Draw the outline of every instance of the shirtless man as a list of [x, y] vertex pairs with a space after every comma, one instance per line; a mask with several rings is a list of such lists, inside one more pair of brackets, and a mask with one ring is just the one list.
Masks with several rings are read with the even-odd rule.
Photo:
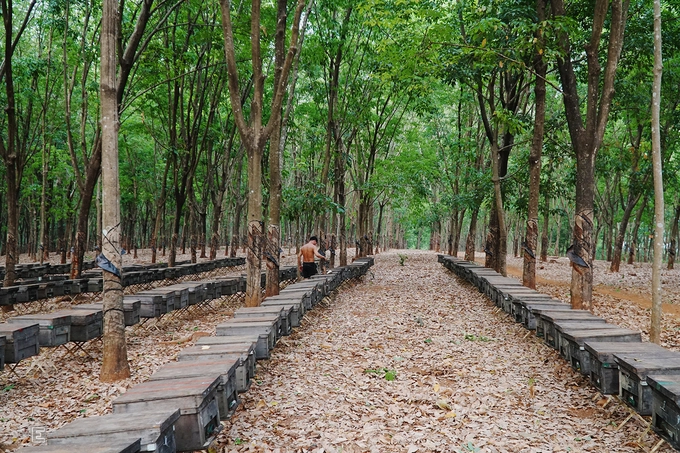
[[325, 256], [320, 254], [318, 251], [317, 240], [316, 236], [311, 236], [308, 243], [302, 246], [298, 255], [298, 267], [300, 270], [303, 278], [308, 278], [318, 273], [317, 267], [315, 261], [315, 257], [325, 260]]

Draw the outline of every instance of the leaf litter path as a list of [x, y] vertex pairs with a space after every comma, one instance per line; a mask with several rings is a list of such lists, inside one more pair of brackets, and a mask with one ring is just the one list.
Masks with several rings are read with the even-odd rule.
[[[398, 251], [409, 256], [402, 267], [397, 251], [377, 254], [375, 264], [362, 283], [341, 289], [333, 300], [307, 314], [300, 329], [279, 343], [268, 362], [260, 364], [254, 385], [242, 397], [242, 405], [220, 435], [220, 452], [481, 452], [648, 452], [660, 439], [638, 421], [630, 421], [617, 431], [617, 427], [630, 413], [618, 400], [607, 403], [551, 349], [509, 318], [472, 287], [444, 269], [431, 252]], [[665, 444], [657, 452], [674, 451]]]

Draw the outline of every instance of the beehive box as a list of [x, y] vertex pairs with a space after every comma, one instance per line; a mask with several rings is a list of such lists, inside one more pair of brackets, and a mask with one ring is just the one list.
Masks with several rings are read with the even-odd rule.
[[557, 341], [560, 341], [561, 354], [574, 370], [579, 371], [586, 376], [590, 376], [590, 357], [584, 346], [586, 341], [617, 342], [641, 342], [641, 332], [623, 328], [610, 324], [599, 324], [591, 323], [592, 328], [577, 330], [565, 329], [560, 332], [561, 338]]
[[0, 336], [5, 336], [4, 363], [17, 363], [26, 358], [39, 354], [39, 337], [40, 327], [38, 323], [17, 324], [9, 323], [2, 323], [0, 326]]
[[652, 395], [652, 428], [675, 449], [680, 451], [680, 376], [668, 375], [649, 375], [646, 379]]
[[280, 323], [281, 335], [288, 335], [292, 332], [291, 309], [287, 309], [282, 306], [260, 306], [258, 307], [244, 307], [237, 309], [234, 313], [234, 318], [246, 318], [256, 320], [263, 317], [278, 316]]
[[32, 447], [23, 447], [16, 451], [23, 453], [136, 453], [147, 450], [141, 450], [141, 443], [139, 438], [135, 440], [121, 443], [109, 443], [107, 442], [99, 444], [94, 443], [81, 445], [48, 445]]
[[[140, 317], [141, 301], [137, 299], [134, 299], [134, 296], [124, 296], [123, 302], [124, 312], [124, 318], [125, 326], [132, 326], [138, 324], [140, 321]], [[103, 311], [103, 303], [93, 303], [89, 304], [85, 304], [73, 305], [72, 308], [77, 310], [81, 309], [92, 310], [98, 310]]]
[[226, 420], [232, 415], [238, 404], [236, 381], [236, 371], [240, 363], [239, 359], [218, 359], [210, 361], [189, 361], [173, 362], [167, 363], [150, 376], [149, 381], [160, 380], [177, 379], [195, 377], [206, 377], [219, 376], [221, 381], [217, 388], [217, 398], [220, 416], [220, 420]]
[[652, 399], [651, 390], [646, 379], [648, 375], [680, 375], [680, 353], [664, 353], [660, 354], [653, 353], [640, 358], [634, 355], [624, 355], [614, 354], [615, 360], [619, 367], [619, 391], [621, 399], [642, 415], [652, 415]]
[[55, 347], [70, 342], [71, 316], [67, 314], [51, 313], [48, 314], [42, 313], [37, 314], [23, 315], [7, 319], [9, 323], [37, 323], [40, 325], [39, 340], [40, 347]]
[[[144, 298], [152, 296], [160, 296], [162, 299], [165, 309], [164, 313], [168, 313], [176, 309], [180, 308], [181, 301], [176, 297], [176, 291], [172, 289], [167, 289], [166, 287], [162, 287], [151, 290], [147, 290], [136, 294], [136, 295], [144, 304]], [[188, 294], [187, 299], [188, 301]]]
[[279, 295], [267, 298], [268, 300], [283, 299], [287, 300], [294, 299], [300, 300], [303, 303], [305, 311], [311, 310], [318, 301], [316, 300], [315, 291], [307, 289], [295, 289], [297, 290], [287, 289], [280, 291]]
[[168, 312], [167, 307], [168, 309], [167, 301], [163, 299], [163, 295], [150, 293], [143, 291], [134, 295], [135, 298], [141, 302], [140, 311], [140, 317], [145, 318], [156, 318], [160, 317]]
[[261, 303], [261, 307], [276, 307], [280, 306], [289, 311], [290, 323], [291, 327], [299, 327], [302, 318], [301, 309], [302, 305], [300, 301], [273, 300], [271, 300], [268, 298]]
[[261, 305], [267, 306], [275, 304], [294, 304], [298, 307], [299, 319], [301, 320], [307, 310], [307, 305], [311, 306], [311, 302], [307, 303], [301, 297], [282, 295], [278, 295], [276, 296], [269, 296], [263, 301]]
[[536, 321], [536, 326], [537, 336], [544, 338], [547, 336], [546, 335], [554, 340], [556, 336], [555, 327], [555, 322], [564, 323], [577, 323], [582, 321], [589, 322], [595, 322], [604, 323], [605, 320], [592, 314], [592, 313], [586, 310], [575, 310], [568, 308], [570, 309], [553, 311], [549, 310], [541, 310]]
[[571, 307], [567, 304], [556, 301], [537, 301], [537, 302], [522, 300], [515, 300], [513, 302], [516, 321], [522, 323], [524, 327], [530, 330], [536, 330], [536, 335], [540, 338], [544, 338], [544, 332], [542, 326], [539, 330], [538, 320], [540, 313], [545, 310], [560, 311], [572, 311]]
[[641, 357], [662, 354], [669, 351], [654, 343], [644, 342], [610, 342], [588, 341], [584, 345], [590, 359], [590, 382], [604, 394], [619, 394], [619, 368], [614, 358], [614, 354], [620, 354], [632, 357]]
[[254, 355], [243, 351], [250, 346], [241, 344], [231, 345], [199, 345], [185, 348], [178, 354], [178, 362], [214, 361], [217, 360], [238, 360], [239, 362], [235, 372], [236, 386], [237, 392], [244, 392], [249, 388], [255, 372], [255, 364]]
[[103, 314], [101, 309], [68, 309], [56, 312], [53, 314], [67, 315], [71, 316], [70, 340], [74, 342], [86, 342], [101, 336], [103, 332]]
[[562, 337], [562, 332], [566, 329], [579, 330], [596, 328], [590, 325], [595, 325], [599, 328], [607, 326], [603, 328], [617, 327], [615, 325], [606, 323], [602, 318], [594, 319], [576, 321], [570, 320], [556, 320], [550, 324], [544, 323], [544, 341], [550, 346], [557, 350], [567, 360], [566, 352], [562, 350], [562, 345], [561, 341]]
[[246, 319], [231, 319], [223, 323], [216, 326], [216, 336], [227, 336], [258, 335], [259, 339], [256, 349], [256, 354], [258, 358], [265, 356], [269, 357], [269, 351], [273, 349], [276, 341], [276, 321], [253, 321]]
[[93, 416], [76, 419], [58, 429], [47, 434], [47, 445], [62, 446], [105, 444], [141, 439], [141, 452], [176, 452], [175, 430], [174, 428], [180, 416], [179, 408], [159, 411], [144, 410], [128, 414], [111, 414], [100, 416]]
[[159, 381], [147, 381], [133, 387], [113, 401], [113, 414], [132, 414], [145, 410], [174, 410], [179, 408], [180, 416], [175, 425], [175, 438], [178, 451], [205, 450], [221, 428], [216, 391], [221, 381], [219, 377], [213, 379], [200, 377]]

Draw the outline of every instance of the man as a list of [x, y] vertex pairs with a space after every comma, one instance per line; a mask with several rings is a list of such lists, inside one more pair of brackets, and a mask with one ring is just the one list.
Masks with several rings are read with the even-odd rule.
[[308, 243], [302, 246], [298, 255], [298, 267], [300, 270], [303, 278], [308, 278], [318, 273], [317, 267], [315, 261], [315, 257], [325, 260], [325, 255], [321, 255], [318, 250], [317, 241], [317, 236], [311, 236]]

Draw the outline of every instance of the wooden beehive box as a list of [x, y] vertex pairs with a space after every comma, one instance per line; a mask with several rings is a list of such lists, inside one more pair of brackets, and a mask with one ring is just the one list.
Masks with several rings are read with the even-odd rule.
[[544, 310], [561, 311], [571, 311], [571, 307], [567, 304], [556, 301], [532, 301], [520, 300], [518, 301], [513, 301], [514, 307], [514, 311], [516, 315], [516, 321], [521, 322], [525, 328], [532, 330], [536, 330], [536, 335], [540, 338], [544, 338], [544, 332], [541, 325], [540, 330], [539, 328], [538, 321], [540, 313]]
[[281, 335], [288, 335], [292, 332], [291, 313], [292, 309], [287, 309], [282, 306], [260, 306], [258, 307], [244, 307], [237, 309], [234, 313], [234, 318], [246, 318], [255, 320], [264, 317], [278, 316], [280, 323]]
[[294, 304], [297, 306], [299, 319], [301, 320], [307, 310], [307, 305], [303, 299], [299, 297], [282, 295], [281, 295], [267, 297], [264, 301], [263, 299], [262, 305], [266, 306], [274, 304]]
[[56, 312], [53, 314], [67, 315], [71, 316], [70, 340], [74, 342], [86, 342], [101, 336], [103, 332], [103, 314], [101, 309], [68, 309]]
[[262, 307], [276, 307], [280, 306], [289, 311], [290, 323], [291, 327], [299, 327], [302, 318], [301, 309], [302, 305], [300, 301], [293, 301], [279, 300], [267, 298], [261, 304]]
[[241, 361], [237, 359], [217, 359], [210, 361], [189, 361], [173, 362], [167, 363], [150, 376], [149, 381], [160, 380], [177, 379], [195, 377], [206, 377], [219, 376], [221, 381], [217, 388], [217, 398], [220, 416], [220, 420], [226, 420], [232, 415], [238, 404], [236, 381], [236, 371]]
[[615, 354], [615, 360], [619, 367], [619, 391], [621, 399], [642, 415], [652, 415], [652, 395], [646, 379], [648, 375], [680, 375], [680, 353], [669, 351], [671, 353], [651, 353], [643, 357], [633, 355]]
[[[265, 346], [269, 352], [274, 348], [277, 337], [275, 332], [276, 326], [276, 321], [253, 321], [246, 319], [231, 319], [216, 326], [216, 336], [228, 336], [257, 335], [260, 339], [257, 344], [256, 353], [258, 357], [262, 357], [266, 353], [264, 352]], [[267, 358], [269, 353], [267, 352]]]
[[[126, 326], [131, 326], [140, 323], [140, 317], [141, 301], [134, 299], [134, 296], [124, 296], [123, 304], [124, 308], [124, 321]], [[92, 303], [90, 304], [86, 304], [72, 305], [72, 309], [98, 310], [103, 311], [103, 303]]]
[[44, 313], [24, 315], [9, 318], [7, 322], [14, 323], [22, 323], [26, 324], [37, 323], [40, 325], [39, 340], [40, 347], [55, 347], [70, 342], [71, 316], [67, 314], [53, 313], [46, 314]]
[[283, 299], [287, 300], [294, 299], [301, 301], [303, 303], [305, 312], [311, 310], [317, 302], [314, 298], [314, 291], [312, 290], [299, 289], [294, 291], [292, 290], [283, 290], [276, 296], [266, 298], [270, 300], [277, 299]]
[[136, 453], [146, 450], [141, 450], [141, 443], [139, 438], [135, 440], [121, 443], [93, 443], [81, 445], [49, 445], [30, 447], [24, 447], [16, 451], [22, 453]]
[[3, 323], [0, 326], [0, 336], [5, 336], [4, 363], [17, 363], [26, 358], [39, 354], [39, 337], [40, 327], [38, 323], [19, 324]]
[[140, 300], [144, 301], [143, 297], [150, 296], [160, 296], [163, 302], [162, 303], [165, 307], [165, 313], [168, 313], [176, 309], [180, 308], [180, 300], [176, 296], [176, 291], [171, 289], [167, 289], [167, 287], [162, 287], [148, 290], [135, 294], [140, 298]]
[[604, 394], [619, 394], [619, 368], [614, 358], [615, 353], [633, 357], [637, 356], [641, 357], [660, 354], [668, 351], [657, 344], [646, 342], [610, 342], [588, 341], [584, 345], [585, 349], [588, 353], [590, 360], [590, 382]]
[[178, 451], [190, 451], [206, 449], [221, 428], [216, 392], [221, 380], [220, 376], [214, 379], [201, 377], [156, 381], [147, 381], [133, 387], [113, 401], [113, 414], [132, 414], [146, 410], [180, 410], [180, 416], [175, 425], [175, 438]]
[[589, 323], [587, 330], [582, 327], [566, 328], [560, 331], [558, 335], [559, 338], [561, 354], [574, 370], [579, 371], [586, 376], [590, 376], [590, 359], [589, 354], [585, 349], [585, 342], [589, 341], [612, 342], [641, 342], [641, 332], [622, 328], [612, 324], [598, 323]]
[[541, 310], [536, 321], [537, 336], [544, 338], [548, 337], [552, 338], [552, 342], [555, 343], [556, 334], [555, 329], [555, 323], [578, 323], [582, 321], [604, 323], [605, 320], [592, 314], [592, 313], [586, 310], [574, 310], [570, 308], [569, 309], [552, 311], [550, 310]]
[[145, 318], [157, 318], [167, 313], [167, 303], [160, 294], [148, 293], [145, 290], [134, 295], [135, 298], [141, 302], [140, 311], [140, 317]]
[[236, 386], [237, 392], [244, 392], [249, 388], [255, 372], [255, 364], [254, 355], [247, 352], [251, 345], [243, 344], [229, 345], [199, 345], [185, 348], [178, 354], [178, 362], [216, 361], [214, 360], [238, 360], [239, 362], [235, 371]]
[[652, 395], [652, 428], [675, 449], [680, 451], [680, 376], [672, 375], [649, 375], [646, 379]]
[[[548, 324], [544, 322], [544, 341], [558, 351], [566, 360], [567, 358], [568, 349], [564, 351], [562, 350], [563, 346], [561, 342], [562, 338], [562, 332], [566, 329], [579, 330], [595, 328], [603, 328], [617, 327], [612, 324], [608, 324], [601, 318], [598, 319], [580, 320], [578, 321], [568, 320], [556, 320]], [[596, 327], [591, 326], [596, 324]], [[566, 342], [564, 346], [566, 347]]]
[[109, 414], [101, 416], [93, 416], [76, 419], [58, 429], [47, 434], [47, 444], [53, 446], [106, 444], [141, 439], [141, 452], [176, 452], [175, 430], [174, 428], [180, 416], [180, 412], [178, 408], [173, 409], [157, 411], [153, 410], [142, 410], [134, 413], [116, 414]]

